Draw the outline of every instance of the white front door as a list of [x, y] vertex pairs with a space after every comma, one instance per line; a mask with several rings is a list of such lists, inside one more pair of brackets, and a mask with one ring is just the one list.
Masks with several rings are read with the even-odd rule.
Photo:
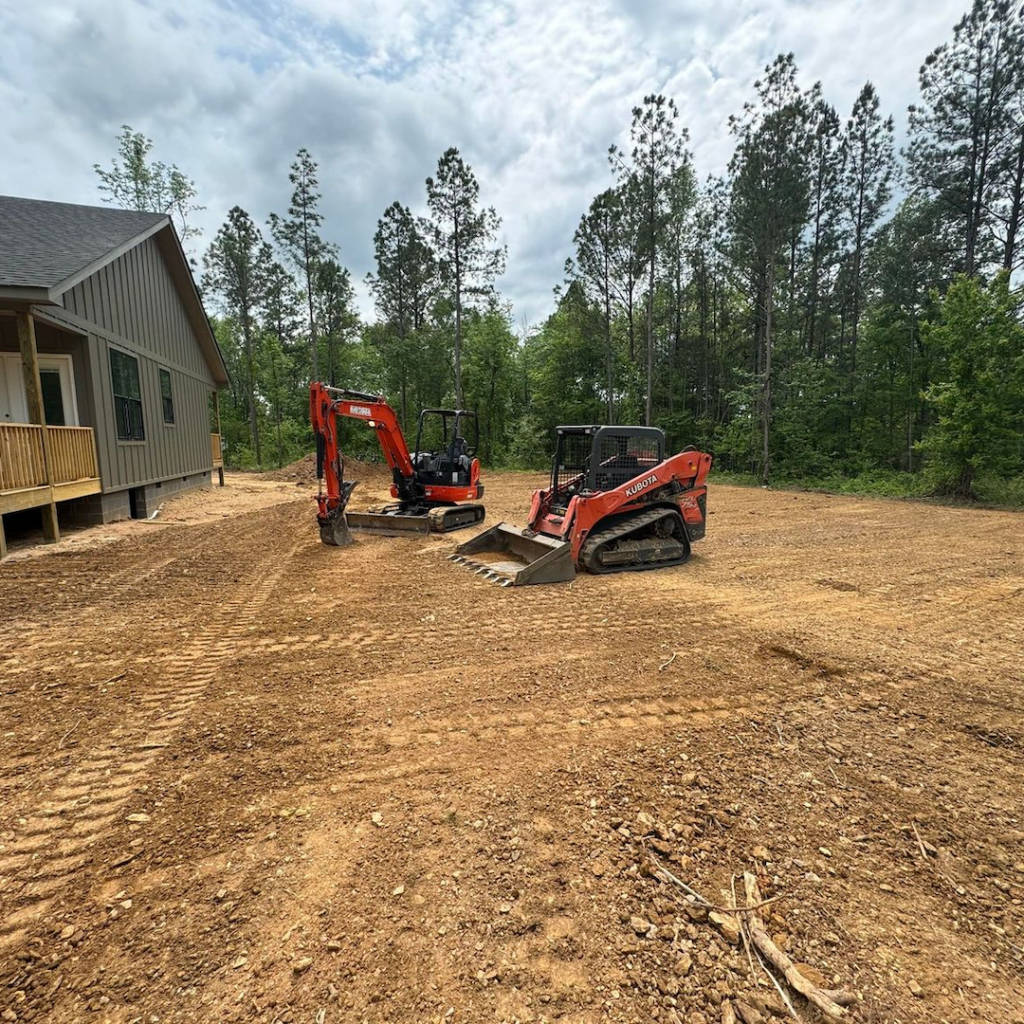
[[[78, 414], [71, 355], [39, 354], [38, 358], [45, 411], [49, 425], [79, 426]], [[28, 407], [23, 378], [20, 354], [2, 353], [0, 357], [0, 423], [24, 423], [28, 421]]]

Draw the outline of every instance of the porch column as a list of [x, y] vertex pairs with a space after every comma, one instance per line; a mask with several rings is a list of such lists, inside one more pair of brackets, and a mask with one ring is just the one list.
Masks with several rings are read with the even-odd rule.
[[215, 389], [213, 393], [213, 400], [216, 426], [216, 430], [221, 442], [221, 464], [218, 468], [219, 480], [219, 484], [222, 488], [225, 484], [223, 463], [223, 440], [221, 428], [221, 421], [219, 397], [219, 390]]
[[30, 313], [17, 312], [16, 320], [29, 417], [30, 422], [41, 425], [43, 461], [47, 482], [50, 489], [50, 502], [41, 507], [44, 538], [49, 542], [57, 542], [60, 538], [58, 520], [53, 488], [54, 482], [48, 433], [46, 426], [33, 317]]

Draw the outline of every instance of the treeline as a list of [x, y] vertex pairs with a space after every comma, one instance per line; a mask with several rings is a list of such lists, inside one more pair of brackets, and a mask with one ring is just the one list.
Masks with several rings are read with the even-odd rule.
[[[408, 430], [422, 406], [457, 405], [479, 411], [482, 456], [489, 465], [544, 466], [555, 424], [574, 422], [650, 422], [665, 429], [673, 446], [693, 444], [714, 452], [719, 467], [769, 480], [860, 478], [908, 490], [1000, 496], [1000, 481], [1024, 477], [1024, 336], [1018, 280], [1024, 243], [1024, 31], [1020, 7], [1000, 0], [978, 0], [920, 68], [920, 100], [910, 108], [906, 147], [897, 152], [894, 120], [869, 82], [847, 112], [834, 109], [821, 83], [803, 86], [793, 54], [781, 55], [766, 68], [743, 109], [728, 122], [735, 148], [726, 175], [699, 180], [673, 99], [652, 94], [633, 110], [628, 146], [608, 150], [608, 185], [582, 214], [550, 316], [515, 332], [510, 308], [494, 289], [506, 262], [497, 212], [481, 204], [477, 178], [455, 148], [443, 154], [421, 197], [399, 197], [382, 213], [374, 239], [376, 271], [367, 279], [377, 308], [375, 323], [360, 324], [349, 273], [323, 234], [316, 163], [301, 149], [291, 171], [291, 205], [261, 228], [244, 210], [234, 208], [203, 257], [203, 288], [220, 313], [215, 326], [233, 378], [223, 420], [227, 458], [237, 466], [279, 465], [310, 449], [305, 386], [311, 378], [388, 394]], [[148, 140], [126, 129], [120, 157], [101, 186], [127, 206], [141, 169], [185, 228], [196, 190], [176, 168], [147, 164]], [[345, 440], [353, 455], [373, 455], [373, 439], [352, 426]]]

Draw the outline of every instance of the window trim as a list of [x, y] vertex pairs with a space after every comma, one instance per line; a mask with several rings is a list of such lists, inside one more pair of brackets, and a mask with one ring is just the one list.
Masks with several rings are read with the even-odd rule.
[[[177, 427], [175, 412], [174, 393], [172, 374], [169, 368], [162, 366], [158, 366], [158, 379], [160, 388], [161, 406], [164, 427]], [[163, 391], [163, 380], [165, 373], [167, 378], [169, 395], [165, 397]], [[171, 417], [168, 421], [167, 414], [167, 407], [164, 402], [170, 402], [170, 407]]]
[[[110, 374], [111, 390], [113, 406], [115, 432], [117, 443], [135, 445], [146, 443], [145, 417], [142, 397], [142, 381], [139, 357], [116, 346], [108, 345], [108, 366]], [[114, 377], [113, 357], [114, 353], [123, 358], [132, 359], [135, 365], [139, 394], [138, 399], [118, 394], [115, 388]], [[122, 425], [121, 412], [123, 407], [119, 403], [130, 403], [138, 401], [140, 437], [134, 437], [130, 435], [131, 426], [129, 417], [129, 436], [121, 437], [120, 430]]]

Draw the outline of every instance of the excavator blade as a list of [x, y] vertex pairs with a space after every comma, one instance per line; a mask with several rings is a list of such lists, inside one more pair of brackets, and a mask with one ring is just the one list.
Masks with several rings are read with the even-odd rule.
[[500, 523], [459, 546], [449, 558], [480, 576], [501, 586], [517, 586], [570, 581], [575, 575], [570, 543], [561, 541], [504, 523]]
[[387, 536], [422, 535], [451, 532], [483, 521], [485, 514], [484, 506], [476, 504], [441, 506], [425, 509], [421, 506], [408, 508], [399, 503], [360, 512], [349, 512], [347, 516], [349, 527], [359, 532], [374, 533]]
[[363, 512], [348, 512], [347, 517], [349, 527], [358, 532], [388, 536], [413, 535], [428, 535], [431, 531], [430, 518], [426, 515], [407, 515], [396, 513], [365, 511]]

